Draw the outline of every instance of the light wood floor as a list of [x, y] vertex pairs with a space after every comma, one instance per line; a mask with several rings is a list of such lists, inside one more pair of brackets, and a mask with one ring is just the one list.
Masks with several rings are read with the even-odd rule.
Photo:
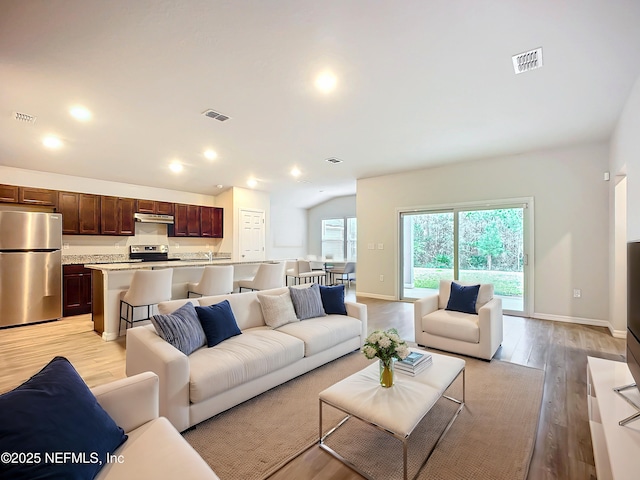
[[[625, 340], [613, 338], [604, 328], [512, 317], [505, 317], [504, 342], [494, 358], [545, 370], [545, 385], [537, 437], [529, 474], [529, 480], [548, 479], [596, 479], [587, 414], [586, 391], [586, 357], [591, 356], [624, 361]], [[125, 341], [105, 342], [93, 331], [90, 315], [85, 315], [48, 323], [0, 330], [0, 392], [5, 392], [25, 381], [56, 355], [66, 356], [74, 365], [90, 387], [125, 376]], [[312, 447], [272, 476], [272, 480], [306, 479], [310, 480], [361, 479], [360, 476], [317, 447]], [[413, 304], [360, 298], [358, 300], [368, 305], [369, 330], [396, 327], [403, 338], [413, 341]], [[348, 296], [353, 300], [353, 290]]]

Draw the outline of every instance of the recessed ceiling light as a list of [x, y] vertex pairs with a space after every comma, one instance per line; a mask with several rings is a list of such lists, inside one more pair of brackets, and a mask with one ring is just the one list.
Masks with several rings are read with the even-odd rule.
[[216, 159], [217, 158], [217, 154], [214, 150], [210, 149], [209, 149], [204, 152], [204, 155], [207, 159], [212, 160]]
[[84, 107], [80, 106], [75, 106], [70, 109], [69, 113], [75, 118], [80, 121], [87, 121], [91, 119], [92, 115], [90, 111]]
[[253, 187], [257, 186], [257, 180], [251, 178], [247, 181], [247, 185], [252, 188], [255, 188]]
[[301, 175], [301, 171], [296, 167], [294, 167], [290, 172], [292, 176], [297, 177]]
[[57, 137], [50, 135], [43, 138], [42, 142], [45, 147], [52, 149], [56, 149], [61, 148], [63, 144], [62, 140]]
[[223, 187], [223, 185], [221, 184], [219, 184], [215, 186], [219, 189], [222, 189]]
[[178, 173], [182, 171], [183, 169], [183, 165], [178, 161], [173, 161], [169, 166], [170, 170], [174, 172], [174, 173]]
[[329, 93], [333, 91], [336, 87], [337, 83], [337, 77], [333, 73], [329, 72], [324, 72], [316, 77], [315, 84], [316, 88], [317, 88], [324, 93]]

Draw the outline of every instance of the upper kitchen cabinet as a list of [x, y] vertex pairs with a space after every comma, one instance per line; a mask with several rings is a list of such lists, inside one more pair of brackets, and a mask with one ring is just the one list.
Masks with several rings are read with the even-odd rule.
[[57, 204], [57, 191], [30, 187], [26, 187], [11, 185], [0, 185], [0, 202], [7, 203], [15, 203], [45, 206], [51, 206], [55, 207]]
[[170, 231], [171, 236], [182, 237], [199, 237], [201, 225], [200, 212], [201, 207], [195, 205], [175, 204], [174, 209], [174, 223], [173, 227]]
[[100, 197], [96, 195], [71, 192], [58, 192], [58, 211], [62, 214], [63, 220], [63, 234], [75, 234], [96, 235], [100, 234]]
[[208, 207], [202, 206], [200, 209], [201, 235], [202, 237], [223, 238], [223, 209], [216, 207]]
[[129, 198], [123, 198], [107, 196], [102, 196], [100, 202], [101, 220], [100, 218], [101, 230], [102, 235], [127, 235], [131, 236], [135, 235], [135, 225], [134, 216], [136, 208], [136, 200]]
[[24, 204], [47, 206], [57, 206], [57, 191], [53, 190], [44, 189], [28, 187], [19, 187], [19, 203]]
[[149, 200], [145, 200], [139, 199], [137, 201], [136, 212], [141, 213], [146, 213], [168, 215], [174, 215], [174, 204], [169, 202], [165, 202]]
[[18, 186], [10, 185], [0, 185], [0, 202], [7, 203], [18, 203], [19, 196], [18, 192], [19, 188]]

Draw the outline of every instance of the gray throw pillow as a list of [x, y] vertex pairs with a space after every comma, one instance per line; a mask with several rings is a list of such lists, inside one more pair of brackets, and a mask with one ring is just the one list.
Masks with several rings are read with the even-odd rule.
[[326, 316], [323, 306], [319, 286], [318, 284], [314, 284], [307, 288], [299, 288], [289, 287], [291, 297], [297, 318], [301, 320], [312, 318]]
[[194, 351], [207, 344], [207, 340], [193, 304], [189, 302], [170, 314], [164, 315], [154, 315], [150, 319], [160, 337], [166, 341], [186, 355], [190, 355]]
[[257, 293], [257, 298], [260, 304], [265, 323], [273, 329], [277, 328], [285, 324], [298, 321], [291, 299], [289, 292], [285, 290], [284, 294], [275, 295]]

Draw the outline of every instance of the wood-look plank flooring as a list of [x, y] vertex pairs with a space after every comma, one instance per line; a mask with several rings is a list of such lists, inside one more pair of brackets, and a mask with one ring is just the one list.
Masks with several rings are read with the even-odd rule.
[[[546, 479], [596, 479], [588, 420], [586, 396], [586, 358], [591, 356], [624, 361], [625, 341], [613, 338], [605, 328], [504, 316], [504, 342], [494, 358], [545, 370], [545, 385], [536, 441], [528, 477], [531, 480]], [[90, 314], [47, 323], [0, 330], [0, 392], [5, 392], [25, 381], [56, 355], [67, 356], [90, 387], [125, 376], [125, 350], [124, 339], [113, 342], [105, 342], [94, 332]], [[272, 480], [305, 479], [311, 480], [356, 479], [363, 478], [316, 446], [303, 453], [272, 476]], [[357, 298], [368, 305], [369, 330], [397, 328], [401, 336], [408, 340], [414, 340], [412, 304], [365, 298]], [[347, 297], [354, 300], [353, 287]]]

